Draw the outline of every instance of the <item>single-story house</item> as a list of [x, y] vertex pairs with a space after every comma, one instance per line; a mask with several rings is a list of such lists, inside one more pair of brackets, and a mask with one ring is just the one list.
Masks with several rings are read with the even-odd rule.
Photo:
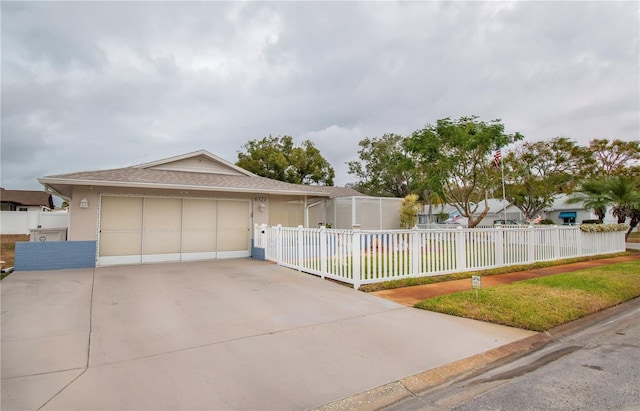
[[328, 214], [317, 214], [318, 203], [344, 197], [363, 197], [360, 193], [348, 187], [297, 185], [258, 176], [203, 150], [129, 167], [46, 176], [38, 179], [48, 191], [68, 200], [70, 215], [67, 241], [95, 242], [96, 265], [103, 265], [169, 261], [181, 261], [251, 256], [253, 224], [317, 227], [319, 222], [329, 222]]
[[4, 188], [0, 187], [0, 211], [32, 211], [36, 212], [43, 211], [51, 211], [54, 207], [53, 199], [51, 194], [44, 191], [16, 190], [7, 190]]
[[[585, 209], [582, 203], [568, 203], [568, 196], [564, 195], [559, 195], [554, 201], [551, 206], [544, 210], [544, 217], [551, 220], [558, 225], [571, 225], [580, 224], [585, 220], [589, 220], [598, 219], [592, 209]], [[605, 218], [605, 223], [614, 223], [618, 220], [610, 214], [610, 208]]]
[[[468, 219], [461, 216], [457, 209], [451, 204], [433, 204], [430, 206], [426, 204], [423, 208], [422, 220], [426, 223], [457, 223], [463, 226], [468, 225]], [[518, 208], [502, 199], [497, 199], [493, 198], [488, 200], [488, 213], [480, 222], [477, 226], [482, 227], [493, 226], [495, 220], [504, 220], [506, 214], [506, 220], [522, 220], [522, 213]], [[485, 205], [483, 201], [479, 205], [473, 217], [479, 216], [485, 209]]]

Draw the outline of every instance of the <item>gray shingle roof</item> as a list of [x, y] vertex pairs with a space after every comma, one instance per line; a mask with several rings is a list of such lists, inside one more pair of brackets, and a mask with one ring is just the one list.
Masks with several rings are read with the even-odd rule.
[[336, 187], [303, 185], [293, 184], [258, 176], [247, 176], [207, 173], [149, 169], [133, 167], [95, 171], [79, 172], [49, 176], [39, 179], [42, 184], [76, 184], [85, 185], [90, 184], [104, 186], [110, 185], [145, 186], [169, 186], [177, 188], [190, 188], [207, 189], [219, 191], [231, 191], [264, 192], [273, 193], [328, 196], [329, 197], [360, 196], [363, 195], [350, 187]]

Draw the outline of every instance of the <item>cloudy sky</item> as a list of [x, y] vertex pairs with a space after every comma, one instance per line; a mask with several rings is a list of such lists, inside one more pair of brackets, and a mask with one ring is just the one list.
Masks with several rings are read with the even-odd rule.
[[266, 136], [292, 135], [297, 143], [310, 138], [336, 170], [336, 185], [353, 182], [344, 163], [357, 158], [359, 140], [391, 132], [406, 135], [442, 118], [475, 115], [486, 121], [501, 118], [508, 133], [519, 131], [531, 142], [565, 135], [583, 144], [594, 138], [640, 139], [640, 2], [277, 2], [1, 2], [1, 185], [9, 189], [42, 189], [35, 178], [53, 174], [127, 166], [205, 149], [234, 163], [244, 142]]

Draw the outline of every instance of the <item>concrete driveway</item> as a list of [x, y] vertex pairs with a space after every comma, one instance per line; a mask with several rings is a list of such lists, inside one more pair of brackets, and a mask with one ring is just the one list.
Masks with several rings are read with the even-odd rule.
[[528, 337], [534, 333], [410, 308], [347, 287], [265, 262], [247, 259], [102, 268], [91, 270], [70, 270], [14, 273], [2, 281], [1, 299], [2, 353], [2, 410], [26, 409], [61, 410], [198, 410], [310, 409]]

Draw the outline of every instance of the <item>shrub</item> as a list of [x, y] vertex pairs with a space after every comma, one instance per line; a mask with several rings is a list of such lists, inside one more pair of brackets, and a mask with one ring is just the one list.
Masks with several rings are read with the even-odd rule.
[[415, 226], [417, 221], [417, 216], [420, 210], [420, 208], [417, 202], [419, 197], [415, 194], [411, 194], [406, 196], [402, 202], [400, 213], [400, 224], [401, 228], [411, 228]]
[[595, 233], [596, 232], [610, 232], [627, 231], [628, 227], [626, 224], [584, 224], [580, 225], [580, 230], [583, 232]]

